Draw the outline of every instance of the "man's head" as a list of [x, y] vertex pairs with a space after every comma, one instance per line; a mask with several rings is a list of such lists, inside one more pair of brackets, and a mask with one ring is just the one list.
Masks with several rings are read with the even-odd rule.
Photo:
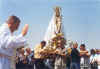
[[20, 19], [16, 16], [12, 15], [14, 16], [9, 16], [7, 22], [7, 23], [9, 27], [11, 32], [13, 32], [17, 30], [20, 24]]
[[91, 49], [90, 52], [92, 54], [96, 54], [96, 53], [95, 49]]
[[41, 45], [43, 48], [46, 44], [46, 41], [41, 41]]
[[31, 49], [30, 48], [26, 48], [26, 52], [30, 54], [31, 53]]
[[20, 53], [23, 54], [25, 53], [25, 49], [23, 48], [21, 48]]
[[98, 49], [96, 49], [96, 54], [100, 54], [100, 50]]
[[85, 50], [85, 44], [81, 44], [80, 46], [80, 50]]
[[78, 47], [78, 43], [76, 42], [73, 43], [73, 48], [77, 48]]

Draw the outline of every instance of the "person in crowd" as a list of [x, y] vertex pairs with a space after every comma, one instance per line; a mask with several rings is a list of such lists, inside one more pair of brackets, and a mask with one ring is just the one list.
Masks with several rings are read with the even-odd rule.
[[34, 61], [35, 61], [34, 57], [34, 53], [30, 48], [26, 48], [26, 55], [25, 53], [26, 57], [27, 65], [28, 69], [34, 69]]
[[43, 52], [44, 49], [43, 49], [46, 45], [46, 41], [41, 41], [41, 43], [35, 47], [34, 52], [35, 64], [35, 69], [45, 69], [44, 59], [43, 54], [40, 53]]
[[96, 51], [97, 55], [96, 60], [98, 65], [98, 69], [100, 69], [100, 50], [98, 48]]
[[75, 43], [74, 41], [73, 46], [71, 53], [71, 69], [80, 69], [80, 54], [77, 48], [78, 47], [78, 43], [76, 41]]
[[54, 64], [56, 55], [55, 57], [55, 55], [51, 55], [52, 57], [45, 59], [45, 63], [44, 61], [45, 65], [45, 69], [54, 69]]
[[91, 69], [98, 69], [98, 65], [96, 60], [97, 56], [96, 51], [95, 49], [91, 49], [90, 53], [91, 51], [90, 59], [90, 63]]
[[86, 49], [86, 48], [85, 44], [81, 44], [80, 47], [80, 51], [81, 61], [80, 59], [81, 66], [80, 64], [81, 69], [89, 69], [90, 67], [89, 62], [89, 58], [90, 54], [89, 53]]
[[71, 59], [71, 53], [72, 49], [70, 47], [67, 49], [66, 60], [66, 65], [67, 69], [70, 69]]
[[19, 62], [18, 60], [18, 69], [23, 69], [21, 68], [27, 69], [27, 62], [25, 53], [25, 49], [23, 48], [22, 47], [19, 55], [18, 58]]
[[19, 58], [21, 51], [22, 48], [17, 48], [16, 55], [16, 67], [18, 67], [17, 64], [18, 66]]
[[19, 57], [21, 53], [23, 46], [22, 48], [18, 48], [16, 52], [16, 69], [20, 69], [21, 68], [20, 65], [21, 65], [20, 62], [20, 58]]
[[28, 24], [25, 25], [20, 35], [15, 36], [14, 33], [14, 32], [18, 30], [19, 26], [21, 21], [20, 21], [19, 17], [12, 15], [11, 17], [10, 15], [6, 22], [2, 25], [1, 24], [0, 31], [0, 69], [15, 69], [16, 66], [15, 65], [16, 49], [16, 48], [23, 47], [21, 46], [26, 46], [27, 44], [27, 42], [25, 38], [23, 37], [27, 34], [28, 28]]
[[59, 39], [57, 46], [55, 53], [56, 53], [55, 62], [55, 64], [54, 69], [66, 69], [66, 56], [65, 52], [66, 52], [65, 48], [61, 41]]

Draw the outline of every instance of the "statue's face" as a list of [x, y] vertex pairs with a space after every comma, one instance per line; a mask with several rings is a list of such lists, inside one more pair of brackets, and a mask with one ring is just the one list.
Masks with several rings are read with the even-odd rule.
[[58, 7], [55, 8], [56, 16], [59, 17], [60, 15], [60, 8]]

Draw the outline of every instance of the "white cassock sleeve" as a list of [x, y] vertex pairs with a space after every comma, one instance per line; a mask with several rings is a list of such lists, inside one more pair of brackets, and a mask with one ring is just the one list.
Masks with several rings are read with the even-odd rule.
[[27, 43], [26, 39], [21, 35], [17, 35], [19, 36], [8, 36], [4, 39], [6, 40], [5, 44], [5, 48], [18, 48], [24, 46], [28, 45], [27, 44]]

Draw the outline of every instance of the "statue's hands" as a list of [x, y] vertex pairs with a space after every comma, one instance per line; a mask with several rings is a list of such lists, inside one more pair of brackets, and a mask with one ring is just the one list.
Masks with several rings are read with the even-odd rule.
[[22, 35], [25, 36], [27, 34], [29, 25], [27, 24], [26, 23], [22, 30]]

